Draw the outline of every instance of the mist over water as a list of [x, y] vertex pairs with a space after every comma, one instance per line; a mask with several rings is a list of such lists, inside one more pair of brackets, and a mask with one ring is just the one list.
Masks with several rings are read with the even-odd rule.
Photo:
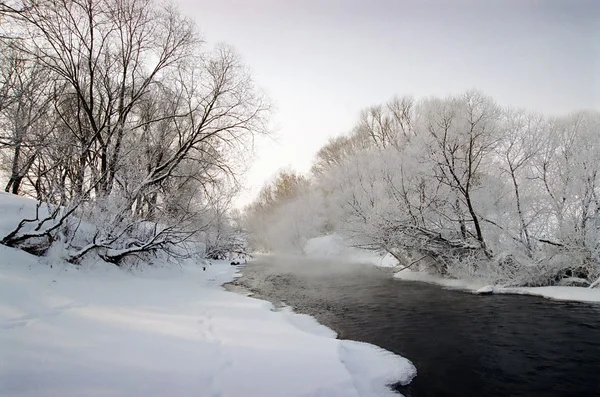
[[273, 274], [293, 274], [299, 276], [308, 278], [315, 277], [343, 275], [346, 276], [358, 276], [362, 274], [367, 274], [372, 277], [379, 276], [383, 278], [388, 278], [393, 274], [391, 270], [372, 266], [355, 262], [328, 257], [319, 258], [290, 254], [279, 253], [274, 255], [261, 255], [257, 256], [255, 261], [251, 262], [251, 266], [259, 265], [264, 271]]

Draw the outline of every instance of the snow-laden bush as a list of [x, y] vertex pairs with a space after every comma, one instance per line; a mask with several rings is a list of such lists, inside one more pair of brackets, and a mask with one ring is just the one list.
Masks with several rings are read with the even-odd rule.
[[[11, 202], [19, 203], [18, 212], [14, 217], [6, 220], [10, 224], [1, 230], [5, 234], [3, 244], [17, 247], [38, 255], [50, 255], [55, 258], [78, 264], [83, 262], [101, 260], [121, 266], [128, 266], [161, 262], [179, 262], [190, 259], [200, 262], [207, 257], [220, 259], [231, 253], [239, 255], [246, 252], [246, 235], [234, 226], [227, 212], [219, 212], [212, 208], [201, 213], [183, 213], [176, 217], [170, 212], [168, 217], [159, 217], [160, 221], [152, 221], [141, 219], [131, 212], [126, 200], [109, 200], [83, 204], [71, 212], [68, 208], [47, 205], [31, 200], [7, 196], [0, 197], [2, 206], [9, 210]], [[24, 223], [23, 216], [29, 221]]]

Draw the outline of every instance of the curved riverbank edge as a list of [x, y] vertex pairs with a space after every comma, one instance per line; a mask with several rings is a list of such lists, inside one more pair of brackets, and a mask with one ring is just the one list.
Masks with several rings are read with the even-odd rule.
[[[336, 331], [318, 322], [315, 317], [307, 314], [297, 313], [290, 306], [252, 297], [252, 291], [231, 283], [234, 279], [243, 277], [243, 265], [238, 267], [238, 272], [234, 273], [231, 279], [223, 284], [223, 288], [239, 295], [243, 295], [245, 299], [261, 302], [268, 309], [273, 312], [299, 331], [320, 339], [328, 340], [337, 346], [337, 358], [350, 376], [352, 385], [350, 394], [362, 397], [379, 396], [397, 396], [400, 394], [392, 390], [391, 386], [398, 384], [405, 386], [409, 384], [417, 374], [417, 370], [410, 360], [372, 344], [351, 340], [339, 339]], [[315, 395], [335, 395], [333, 390], [321, 390]], [[307, 356], [307, 361], [310, 362], [311, 358]], [[312, 397], [313, 393], [305, 396]]]

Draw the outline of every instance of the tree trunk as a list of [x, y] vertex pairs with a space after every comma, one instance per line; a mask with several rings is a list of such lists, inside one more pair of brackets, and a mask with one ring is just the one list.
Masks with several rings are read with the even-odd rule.
[[19, 175], [17, 176], [12, 178], [12, 189], [11, 193], [15, 194], [16, 196], [19, 192], [20, 188], [23, 178], [24, 177]]
[[521, 205], [520, 198], [520, 193], [518, 184], [516, 178], [515, 174], [515, 170], [511, 167], [510, 171], [513, 184], [515, 192], [517, 211], [521, 225], [522, 234], [525, 238], [525, 243], [527, 250], [527, 255], [532, 259], [532, 248], [531, 241], [528, 230], [527, 225], [525, 221]]
[[5, 192], [11, 192], [17, 195], [19, 188], [20, 183], [22, 179], [21, 177], [17, 183], [17, 179], [19, 174], [19, 166], [18, 166], [20, 158], [21, 148], [21, 141], [17, 141], [15, 146], [11, 168], [11, 175], [8, 183], [5, 188]]
[[465, 198], [467, 205], [468, 209], [476, 231], [477, 240], [479, 241], [480, 245], [488, 259], [491, 259], [492, 257], [491, 253], [488, 250], [484, 239], [479, 220], [475, 212], [471, 201], [469, 192], [465, 190]]

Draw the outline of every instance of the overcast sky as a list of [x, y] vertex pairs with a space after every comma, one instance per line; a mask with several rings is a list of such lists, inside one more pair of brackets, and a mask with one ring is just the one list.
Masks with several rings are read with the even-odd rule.
[[500, 104], [526, 108], [550, 114], [561, 114], [582, 108], [600, 108], [600, 0], [510, 0], [506, 1], [466, 0], [407, 1], [389, 0], [179, 0], [181, 10], [195, 20], [209, 43], [225, 42], [234, 46], [251, 69], [255, 80], [269, 96], [277, 109], [273, 119], [276, 127], [276, 142], [264, 141], [258, 143], [255, 162], [246, 179], [249, 190], [239, 202], [246, 203], [263, 183], [280, 168], [291, 167], [302, 172], [308, 171], [314, 154], [330, 137], [345, 133], [351, 129], [363, 107], [383, 102], [395, 95], [429, 96], [453, 94], [476, 88], [495, 98]]

